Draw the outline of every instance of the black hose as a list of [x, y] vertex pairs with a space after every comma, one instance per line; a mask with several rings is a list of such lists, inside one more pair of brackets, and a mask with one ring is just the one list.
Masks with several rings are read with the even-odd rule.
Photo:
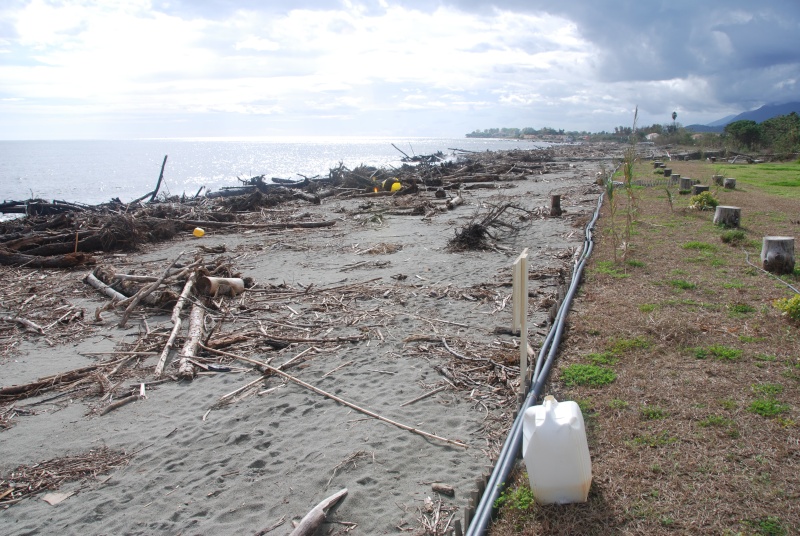
[[479, 536], [484, 534], [491, 520], [495, 502], [504, 488], [508, 477], [516, 462], [521, 448], [522, 423], [525, 411], [536, 403], [548, 379], [563, 333], [565, 320], [575, 293], [579, 285], [586, 262], [593, 249], [594, 244], [592, 233], [600, 212], [604, 195], [601, 193], [592, 219], [587, 225], [583, 250], [574, 267], [572, 280], [550, 330], [538, 355], [531, 388], [521, 407], [506, 439], [480, 502], [476, 507], [475, 513], [466, 532], [467, 536]]

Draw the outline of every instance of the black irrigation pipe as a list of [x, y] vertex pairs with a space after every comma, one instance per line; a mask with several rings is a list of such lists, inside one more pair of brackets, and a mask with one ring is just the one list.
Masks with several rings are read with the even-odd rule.
[[598, 219], [604, 196], [601, 192], [593, 217], [585, 229], [585, 239], [582, 254], [576, 262], [569, 288], [556, 315], [553, 325], [543, 343], [538, 355], [531, 388], [519, 411], [504, 443], [485, 490], [466, 531], [466, 536], [480, 536], [484, 534], [492, 518], [495, 502], [505, 487], [507, 479], [517, 461], [521, 447], [522, 425], [525, 411], [536, 403], [548, 379], [563, 333], [565, 320], [575, 293], [580, 283], [586, 262], [593, 249], [593, 235], [594, 225]]

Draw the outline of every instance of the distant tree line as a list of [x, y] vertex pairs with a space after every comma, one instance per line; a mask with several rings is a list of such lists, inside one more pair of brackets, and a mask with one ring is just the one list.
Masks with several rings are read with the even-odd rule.
[[744, 120], [736, 121], [725, 126], [723, 135], [730, 146], [750, 150], [770, 150], [777, 153], [793, 153], [800, 152], [800, 117], [795, 111], [787, 115], [777, 116], [759, 123], [751, 120]]
[[630, 142], [632, 135], [637, 142], [646, 141], [649, 134], [659, 134], [656, 142], [660, 145], [670, 145], [701, 146], [707, 148], [718, 148], [727, 147], [733, 150], [760, 150], [778, 153], [800, 153], [800, 117], [795, 111], [787, 115], [777, 116], [760, 123], [750, 120], [737, 121], [727, 125], [722, 134], [709, 133], [697, 134], [683, 127], [680, 123], [656, 124], [638, 127], [634, 133], [632, 127], [621, 126], [615, 127], [613, 132], [604, 131], [592, 133], [584, 131], [569, 131], [547, 127], [536, 129], [530, 127], [524, 128], [494, 128], [479, 130], [466, 134], [467, 138], [522, 138], [526, 136], [546, 137], [551, 136], [564, 136], [576, 139], [587, 139], [593, 141], [609, 141]]

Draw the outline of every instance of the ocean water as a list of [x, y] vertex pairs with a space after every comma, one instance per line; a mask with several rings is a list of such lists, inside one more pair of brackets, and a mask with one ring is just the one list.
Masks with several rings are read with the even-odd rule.
[[416, 138], [393, 138], [309, 137], [305, 138], [214, 139], [164, 139], [97, 141], [0, 141], [0, 199], [21, 201], [33, 198], [95, 204], [119, 198], [125, 203], [151, 192], [156, 183], [164, 156], [168, 156], [161, 191], [173, 195], [194, 195], [204, 185], [207, 192], [241, 184], [238, 180], [260, 175], [290, 179], [327, 175], [330, 169], [342, 163], [351, 169], [361, 164], [379, 167], [400, 166], [403, 156], [392, 144], [410, 156], [440, 152], [453, 155], [452, 149], [479, 151], [537, 147], [527, 140]]

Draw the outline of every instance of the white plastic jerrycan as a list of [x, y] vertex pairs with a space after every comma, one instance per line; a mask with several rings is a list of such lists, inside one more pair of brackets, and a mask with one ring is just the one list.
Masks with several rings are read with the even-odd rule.
[[582, 413], [577, 403], [573, 401], [557, 402], [553, 396], [546, 396], [542, 405], [531, 407], [525, 411], [523, 418], [523, 456], [527, 469], [531, 487], [536, 501], [541, 504], [586, 502], [591, 482], [591, 462]]

